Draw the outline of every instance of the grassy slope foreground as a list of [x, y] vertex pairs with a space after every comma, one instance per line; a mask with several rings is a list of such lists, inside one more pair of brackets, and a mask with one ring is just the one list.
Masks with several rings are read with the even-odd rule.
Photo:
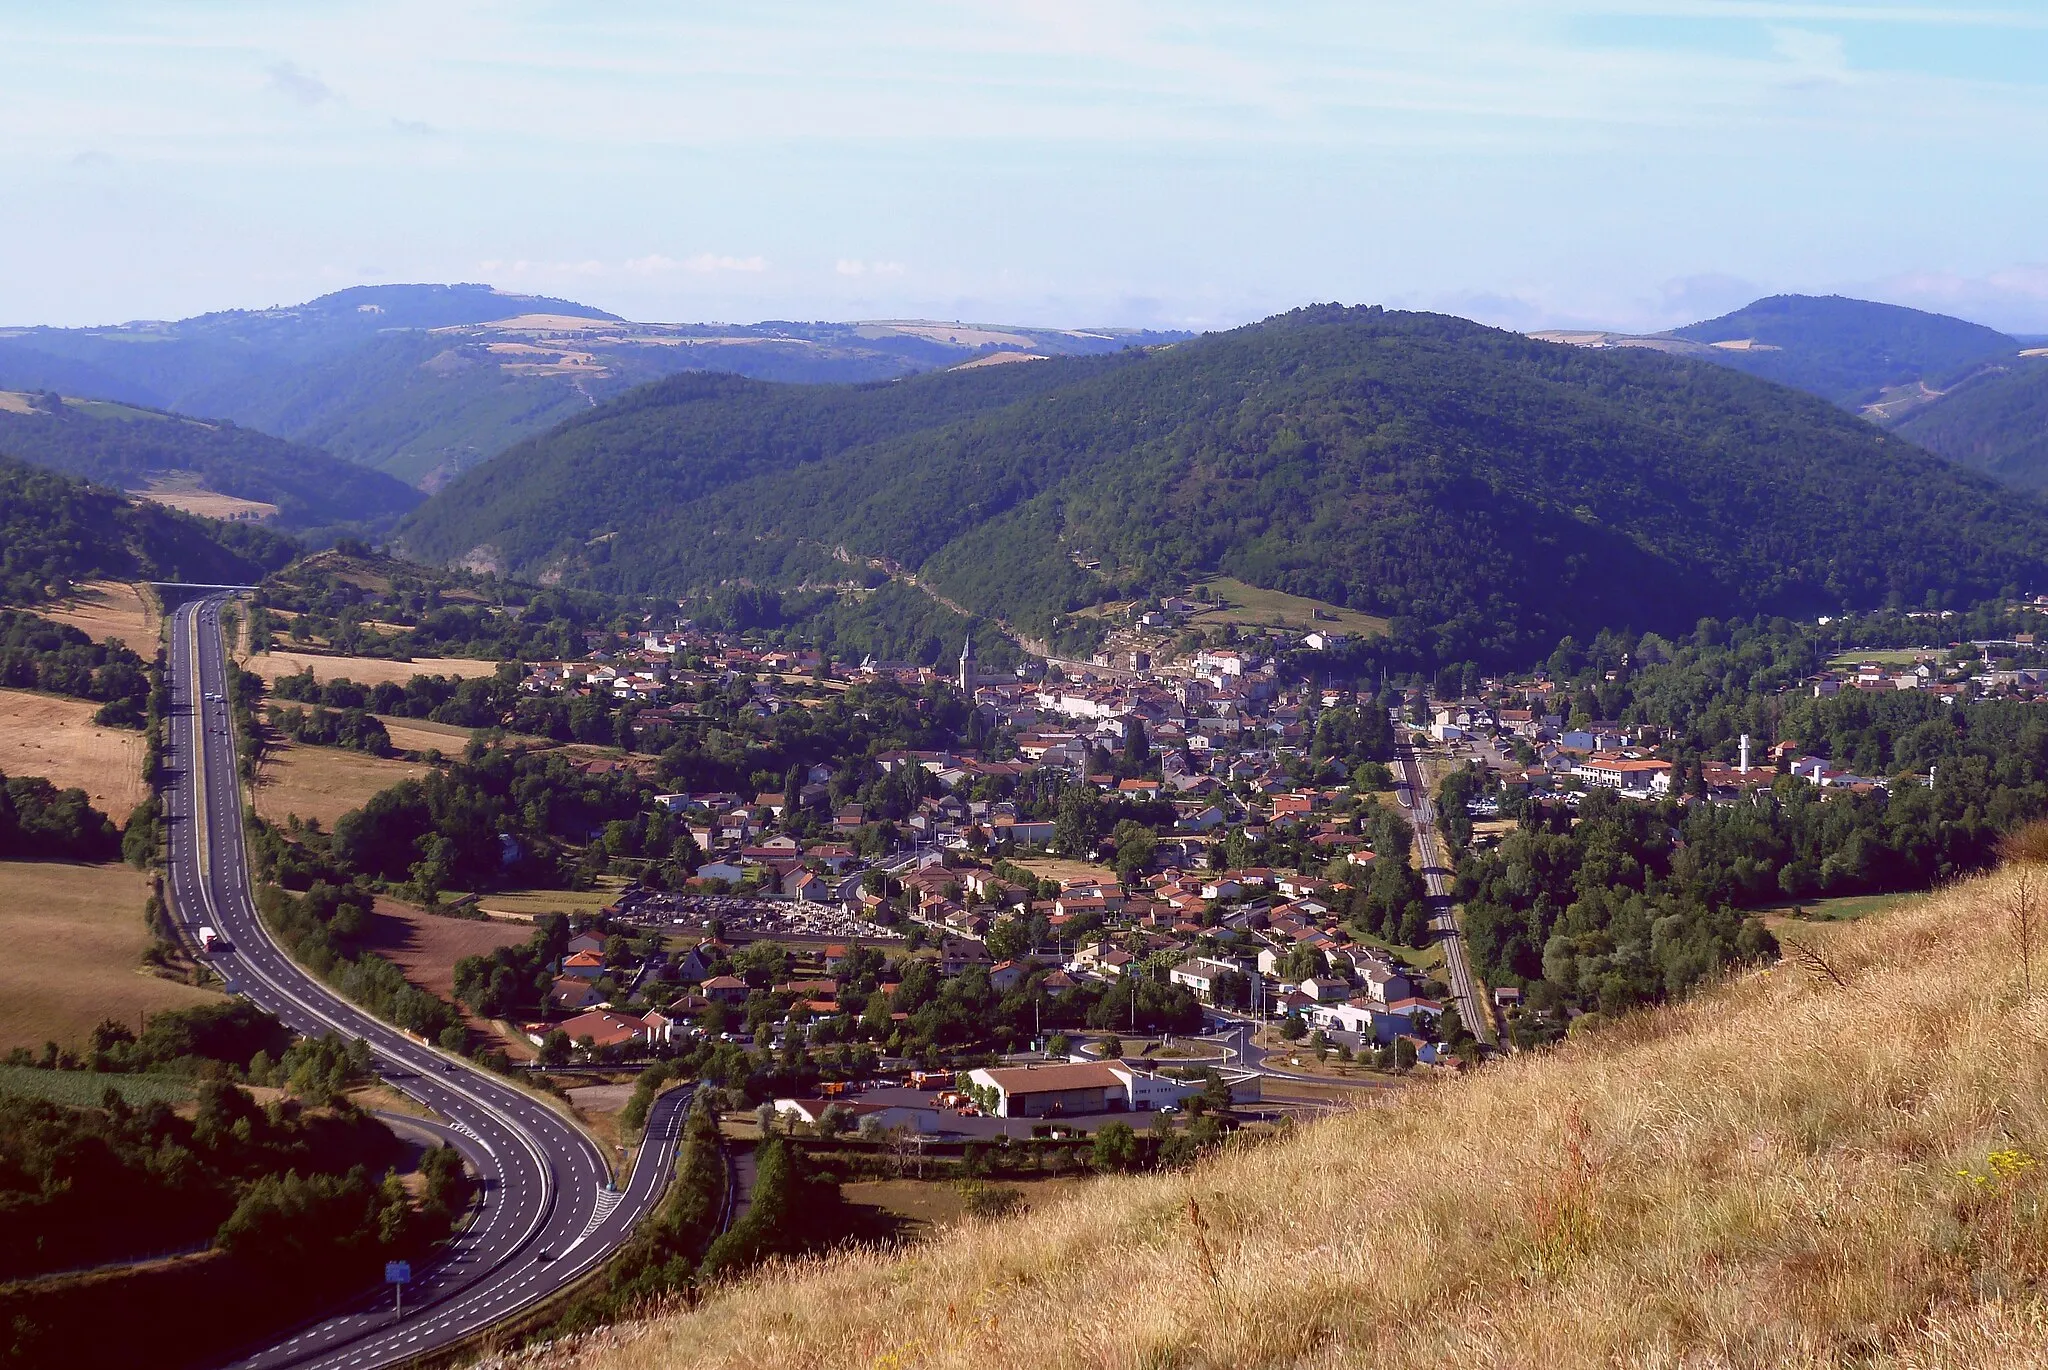
[[902, 1254], [856, 1253], [764, 1275], [577, 1359], [600, 1370], [712, 1366], [1751, 1366], [2041, 1364], [2048, 1355], [2048, 1314], [2038, 1294], [2048, 1263], [2048, 1017], [2048, 957], [2038, 951], [2028, 998], [2006, 916], [2016, 877], [2004, 872], [1850, 926], [1798, 928], [1790, 935], [1820, 951], [1841, 981], [1788, 962], [1545, 1055], [1519, 1058], [1168, 1177], [1098, 1182], [1085, 1196], [1018, 1219], [968, 1227]]

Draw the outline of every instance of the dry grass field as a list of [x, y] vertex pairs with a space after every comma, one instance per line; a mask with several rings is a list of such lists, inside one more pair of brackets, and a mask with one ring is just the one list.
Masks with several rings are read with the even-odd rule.
[[1053, 857], [1013, 858], [1011, 863], [1029, 871], [1040, 880], [1049, 879], [1062, 882], [1071, 880], [1100, 881], [1114, 881], [1118, 878], [1113, 867], [1074, 859]]
[[553, 912], [578, 913], [594, 913], [616, 900], [627, 882], [624, 877], [602, 876], [597, 878], [597, 888], [589, 891], [572, 891], [544, 889], [487, 892], [479, 896], [478, 909], [485, 913], [529, 921], [539, 914]]
[[310, 666], [317, 681], [344, 679], [371, 686], [387, 682], [403, 685], [416, 675], [452, 676], [464, 679], [491, 676], [498, 663], [465, 658], [421, 658], [410, 661], [394, 661], [381, 658], [336, 656], [281, 650], [250, 655], [241, 665], [269, 682], [281, 675], [297, 674]]
[[195, 484], [159, 482], [147, 489], [130, 492], [135, 498], [203, 517], [226, 520], [257, 521], [274, 517], [279, 511], [275, 504], [249, 500], [202, 488]]
[[965, 1224], [906, 1253], [859, 1251], [766, 1272], [578, 1360], [593, 1370], [752, 1366], [1033, 1367], [1648, 1367], [1949, 1367], [1966, 1370], [2048, 1365], [2048, 956], [2023, 967], [2010, 914], [2022, 895], [2039, 919], [2048, 873], [2036, 868], [2028, 891], [2007, 871], [1850, 923], [1803, 928], [1801, 940], [1825, 962], [1746, 972], [1684, 1004], [1629, 1016], [1547, 1053], [1520, 1056], [1223, 1154], [1187, 1173], [1108, 1181], [1019, 1219]]
[[300, 745], [289, 742], [274, 744], [261, 765], [254, 793], [256, 813], [265, 820], [281, 824], [291, 814], [330, 826], [343, 814], [362, 805], [370, 796], [404, 779], [422, 777], [432, 769], [424, 764], [380, 757], [338, 748]]
[[135, 1026], [143, 1014], [218, 1000], [214, 993], [143, 974], [139, 965], [149, 941], [142, 918], [148, 891], [141, 874], [126, 866], [0, 861], [0, 987], [0, 1053], [20, 1045], [38, 1050], [46, 1040], [76, 1049], [99, 1021], [110, 1016]]
[[99, 706], [95, 703], [26, 691], [0, 689], [0, 772], [10, 776], [43, 776], [60, 788], [79, 787], [85, 789], [94, 805], [121, 824], [146, 794], [141, 775], [146, 740], [140, 730], [100, 727], [91, 721]]
[[[377, 718], [384, 724], [396, 750], [419, 753], [432, 749], [453, 757], [463, 751], [478, 730], [455, 725], [379, 713]], [[537, 748], [552, 748], [558, 745], [552, 739], [508, 733], [505, 740]]]
[[455, 964], [466, 956], [487, 954], [500, 947], [523, 944], [534, 934], [530, 925], [440, 916], [384, 895], [376, 899], [368, 944], [381, 955], [399, 966], [411, 983], [451, 1000]]
[[160, 636], [161, 617], [154, 596], [140, 586], [119, 581], [94, 581], [81, 586], [59, 603], [35, 610], [40, 616], [78, 628], [98, 643], [118, 638], [147, 660]]

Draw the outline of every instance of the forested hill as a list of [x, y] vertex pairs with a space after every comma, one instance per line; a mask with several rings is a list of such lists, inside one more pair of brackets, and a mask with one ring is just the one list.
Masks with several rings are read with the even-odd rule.
[[284, 527], [311, 528], [358, 522], [376, 525], [390, 522], [420, 503], [421, 495], [405, 483], [379, 472], [230, 423], [203, 420], [122, 404], [79, 400], [45, 392], [0, 394], [0, 452], [106, 485], [136, 490], [172, 473], [191, 473], [208, 490], [278, 506], [278, 522]]
[[1960, 465], [1982, 471], [2004, 483], [2032, 492], [2048, 487], [2048, 356], [2021, 356], [1985, 369], [1935, 402], [1911, 413], [1892, 430]]
[[402, 525], [406, 546], [429, 559], [486, 559], [512, 572], [602, 588], [686, 592], [744, 579], [769, 586], [847, 577], [835, 555], [884, 559], [970, 609], [1042, 636], [1066, 613], [1100, 599], [1172, 589], [1212, 572], [1395, 617], [1395, 633], [1435, 659], [1507, 659], [1602, 626], [1688, 626], [1705, 613], [1804, 612], [2048, 584], [2048, 516], [1819, 400], [1721, 368], [1647, 352], [1562, 347], [1440, 316], [1330, 307], [1307, 308], [1235, 331], [1112, 358], [1063, 359], [911, 378], [874, 391], [695, 378], [647, 388], [520, 447], [449, 486]]
[[431, 559], [451, 561], [479, 552], [479, 559], [521, 574], [550, 569], [558, 562], [619, 563], [618, 575], [590, 575], [592, 583], [660, 588], [698, 583], [691, 569], [657, 571], [673, 554], [647, 545], [651, 521], [752, 477], [772, 483], [779, 473], [794, 473], [791, 486], [771, 496], [779, 503], [800, 499], [825, 459], [1062, 389], [1081, 377], [1124, 364], [1114, 357], [1016, 364], [856, 386], [782, 384], [726, 375], [688, 373], [642, 387], [610, 404], [591, 410], [467, 473], [422, 507], [400, 530], [406, 548]]
[[0, 603], [31, 604], [63, 594], [71, 584], [101, 577], [191, 580], [204, 583], [252, 583], [289, 563], [299, 550], [295, 543], [261, 527], [202, 519], [128, 499], [124, 494], [0, 455]]
[[2012, 355], [2019, 349], [2016, 340], [1994, 329], [1960, 319], [1894, 305], [1833, 296], [1782, 295], [1762, 299], [1728, 315], [1671, 331], [1674, 337], [1714, 347], [1715, 361], [1846, 404], [1875, 398], [1882, 388], [1924, 380], [1936, 387], [1987, 359]]

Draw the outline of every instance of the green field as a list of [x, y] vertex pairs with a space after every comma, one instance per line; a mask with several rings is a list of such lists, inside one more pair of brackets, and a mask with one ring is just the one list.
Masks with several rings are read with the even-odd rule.
[[193, 1083], [187, 1078], [157, 1074], [106, 1074], [82, 1071], [63, 1071], [0, 1065], [0, 1092], [12, 1093], [71, 1107], [98, 1107], [109, 1087], [117, 1090], [130, 1105], [137, 1106], [160, 1100], [174, 1105], [190, 1101], [196, 1095]]
[[[1905, 892], [1790, 901], [1770, 906], [1757, 911], [1793, 922], [1836, 922], [1851, 921], [1894, 908], [1905, 902], [1926, 898], [1925, 893]], [[1804, 918], [1795, 916], [1795, 909], [1804, 911]]]
[[1830, 659], [1829, 665], [1836, 667], [1852, 667], [1865, 663], [1874, 663], [1898, 666], [1910, 666], [1921, 660], [1938, 656], [1939, 648], [1907, 648], [1903, 649], [1870, 649], [1841, 653]]
[[1219, 602], [1192, 615], [1188, 623], [1197, 627], [1232, 625], [1242, 627], [1271, 627], [1306, 632], [1319, 628], [1361, 636], [1383, 635], [1388, 629], [1388, 620], [1313, 599], [1262, 589], [1223, 576], [1198, 583], [1197, 589], [1206, 589]]

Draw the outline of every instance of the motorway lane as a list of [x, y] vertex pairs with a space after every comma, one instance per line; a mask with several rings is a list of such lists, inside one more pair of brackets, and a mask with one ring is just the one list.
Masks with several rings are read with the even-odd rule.
[[395, 1322], [386, 1299], [333, 1317], [239, 1363], [250, 1370], [303, 1366], [372, 1370], [455, 1341], [520, 1310], [583, 1274], [616, 1249], [665, 1188], [687, 1092], [665, 1094], [650, 1115], [648, 1143], [625, 1191], [612, 1190], [604, 1158], [590, 1139], [547, 1104], [453, 1056], [423, 1045], [346, 1001], [292, 962], [268, 936], [252, 903], [219, 626], [220, 596], [183, 605], [176, 613], [170, 657], [172, 703], [166, 795], [174, 908], [196, 946], [196, 927], [212, 925], [230, 944], [210, 958], [229, 986], [303, 1033], [335, 1032], [369, 1042], [378, 1074], [449, 1121], [481, 1175], [483, 1204], [476, 1220], [409, 1289], [405, 1319]]
[[1431, 909], [1431, 924], [1443, 949], [1451, 991], [1466, 1027], [1486, 1046], [1498, 1045], [1493, 1015], [1470, 968], [1466, 947], [1456, 920], [1452, 900], [1451, 877], [1435, 827], [1435, 808], [1425, 786], [1423, 774], [1411, 747], [1401, 743], [1396, 750], [1402, 777], [1411, 794], [1410, 816], [1422, 857], [1422, 871]]

